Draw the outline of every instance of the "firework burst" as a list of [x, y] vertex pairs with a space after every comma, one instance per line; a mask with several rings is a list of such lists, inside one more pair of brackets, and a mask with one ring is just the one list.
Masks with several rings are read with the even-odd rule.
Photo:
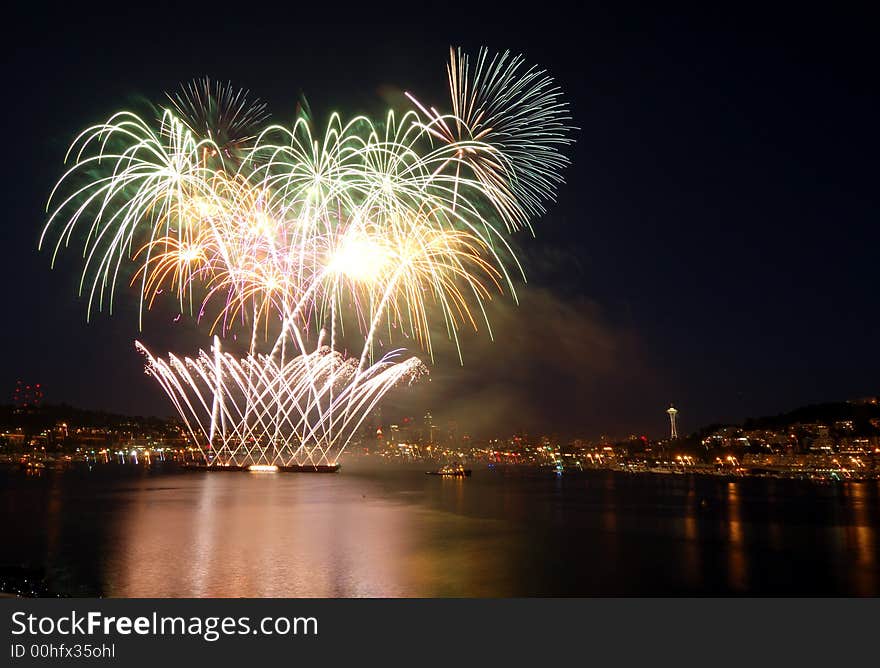
[[266, 103], [259, 100], [249, 100], [249, 91], [234, 88], [231, 82], [224, 83], [204, 77], [181, 85], [175, 93], [165, 93], [177, 116], [192, 132], [195, 136], [210, 139], [224, 155], [231, 158], [232, 152], [244, 149], [255, 137], [260, 125], [269, 118]]
[[[49, 220], [40, 244], [55, 230], [54, 258], [76, 228], [86, 226], [81, 290], [89, 293], [89, 311], [112, 303], [122, 264], [131, 260], [143, 310], [151, 308], [160, 294], [170, 293], [197, 318], [208, 317], [212, 333], [248, 332], [249, 353], [241, 359], [221, 350], [220, 338], [194, 358], [155, 358], [138, 342], [147, 359], [147, 370], [163, 387], [210, 464], [334, 464], [363, 419], [390, 388], [427, 371], [417, 358], [379, 352], [378, 332], [404, 334], [432, 357], [431, 322], [438, 317], [454, 342], [461, 328], [487, 326], [483, 305], [496, 291], [514, 293], [514, 275], [522, 273], [505, 234], [528, 223], [554, 195], [567, 159], [560, 150], [570, 143], [567, 108], [557, 87], [543, 71], [526, 67], [521, 57], [480, 51], [474, 60], [453, 49], [448, 72], [453, 112], [444, 115], [412, 98], [415, 109], [400, 116], [390, 112], [379, 124], [361, 116], [348, 121], [334, 114], [321, 134], [302, 115], [290, 126], [258, 127], [267, 117], [263, 103], [249, 103], [245, 93], [203, 78], [183, 87], [156, 127], [127, 111], [81, 133], [67, 154], [71, 165], [51, 195]], [[348, 329], [362, 333], [363, 348], [352, 358], [338, 351], [339, 339]]]

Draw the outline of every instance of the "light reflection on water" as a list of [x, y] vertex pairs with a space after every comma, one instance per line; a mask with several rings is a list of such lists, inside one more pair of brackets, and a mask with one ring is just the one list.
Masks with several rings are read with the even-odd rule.
[[853, 486], [850, 491], [854, 522], [847, 526], [847, 542], [854, 547], [859, 568], [853, 569], [854, 579], [853, 585], [855, 590], [861, 593], [868, 593], [877, 592], [877, 568], [872, 568], [877, 560], [876, 535], [876, 525], [872, 527], [869, 512], [871, 501], [868, 494], [869, 488], [865, 485]]
[[[458, 518], [452, 514], [374, 495], [374, 487], [357, 478], [334, 476], [218, 474], [179, 478], [184, 488], [169, 488], [136, 495], [137, 501], [118, 518], [103, 587], [109, 596], [154, 596], [239, 597], [399, 597], [427, 591], [456, 596], [493, 594], [484, 585], [490, 572], [495, 591], [513, 594], [505, 585], [504, 553], [482, 549], [480, 536], [492, 520]], [[455, 532], [463, 541], [445, 546], [443, 559], [438, 559], [428, 537], [450, 534], [449, 523], [456, 523]], [[450, 488], [460, 504], [462, 481], [438, 481]], [[168, 572], [169, 554], [177, 567]]]
[[533, 596], [544, 595], [748, 593], [878, 594], [877, 531], [880, 507], [878, 482], [820, 486], [780, 480], [727, 480], [681, 476], [630, 476], [601, 472], [567, 475], [477, 470], [469, 480], [424, 476], [421, 470], [359, 470], [353, 466], [336, 475], [149, 473], [130, 467], [124, 470], [50, 472], [32, 479], [13, 472], [0, 472], [0, 521], [7, 526], [0, 566], [14, 564], [44, 567], [56, 589], [72, 594], [153, 597], [266, 597]]
[[727, 485], [727, 499], [728, 507], [727, 530], [729, 546], [729, 571], [728, 576], [731, 589], [741, 591], [745, 590], [747, 586], [747, 575], [746, 558], [744, 546], [744, 531], [740, 513], [740, 501], [738, 488], [736, 482], [731, 481]]

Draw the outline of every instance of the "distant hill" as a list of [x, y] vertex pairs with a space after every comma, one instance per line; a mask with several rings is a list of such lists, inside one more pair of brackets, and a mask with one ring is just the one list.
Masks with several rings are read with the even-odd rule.
[[7, 427], [27, 426], [33, 428], [49, 428], [60, 422], [65, 422], [72, 427], [107, 428], [111, 429], [134, 425], [156, 429], [163, 429], [177, 424], [175, 420], [151, 416], [128, 416], [100, 411], [80, 409], [66, 404], [48, 404], [18, 412], [13, 405], [0, 405], [0, 426]]
[[800, 407], [788, 412], [775, 415], [746, 419], [742, 427], [747, 430], [756, 429], [776, 429], [799, 423], [824, 423], [830, 425], [837, 421], [852, 420], [856, 432], [873, 431], [878, 430], [870, 424], [872, 419], [880, 419], [880, 404], [849, 402], [831, 402]]
[[726, 427], [741, 427], [744, 431], [759, 430], [784, 430], [796, 424], [812, 424], [821, 423], [834, 429], [834, 423], [844, 421], [852, 421], [853, 429], [845, 433], [854, 436], [880, 436], [880, 419], [880, 404], [867, 401], [842, 401], [816, 404], [799, 407], [787, 412], [777, 414], [745, 419], [742, 424], [726, 423], [715, 423], [705, 426], [678, 441], [681, 446], [698, 448], [702, 439]]

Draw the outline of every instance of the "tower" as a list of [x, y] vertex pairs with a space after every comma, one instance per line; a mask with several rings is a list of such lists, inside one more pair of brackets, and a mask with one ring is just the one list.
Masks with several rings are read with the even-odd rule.
[[426, 437], [429, 444], [433, 445], [437, 442], [436, 439], [438, 428], [434, 423], [432, 415], [429, 410], [424, 417], [424, 425]]
[[676, 422], [676, 418], [678, 411], [674, 406], [670, 405], [667, 411], [670, 421], [670, 440], [674, 440], [678, 438]]

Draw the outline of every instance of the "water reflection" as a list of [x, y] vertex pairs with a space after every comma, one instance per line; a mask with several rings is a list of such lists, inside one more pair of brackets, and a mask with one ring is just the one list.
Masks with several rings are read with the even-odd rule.
[[685, 476], [617, 475], [599, 471], [558, 477], [533, 471], [475, 471], [472, 479], [444, 479], [404, 470], [357, 471], [332, 476], [134, 472], [56, 472], [34, 478], [0, 471], [0, 519], [6, 531], [1, 562], [43, 568], [57, 591], [77, 595], [174, 597], [179, 596], [536, 596], [642, 594], [877, 594], [880, 586], [877, 529], [880, 507], [877, 482], [828, 485], [754, 479], [733, 481]]
[[732, 481], [727, 484], [727, 499], [728, 509], [727, 528], [730, 547], [728, 555], [728, 577], [730, 587], [735, 590], [745, 590], [747, 586], [747, 569], [744, 545], [744, 536], [740, 505], [740, 494], [737, 483]]
[[684, 548], [684, 560], [686, 572], [690, 574], [690, 582], [692, 587], [698, 587], [701, 567], [700, 561], [698, 537], [697, 510], [696, 488], [691, 479], [686, 500], [686, 511], [683, 518]]
[[[455, 545], [435, 544], [433, 537], [444, 533], [444, 524], [453, 520], [445, 513], [416, 508], [374, 496], [376, 491], [370, 484], [351, 485], [349, 480], [328, 476], [217, 475], [186, 476], [181, 487], [147, 490], [137, 495], [138, 501], [119, 516], [104, 587], [110, 596], [289, 597], [354, 597], [407, 596], [419, 591], [435, 595], [470, 595], [489, 592], [481, 583], [502, 587], [506, 576], [504, 556], [482, 548], [480, 525], [486, 521], [470, 520], [464, 528], [466, 539]], [[449, 480], [453, 504], [461, 504], [461, 489]]]
[[869, 512], [872, 490], [876, 501], [876, 483], [860, 482], [847, 485], [847, 494], [849, 498], [849, 506], [852, 510], [853, 516], [852, 522], [848, 527], [847, 541], [853, 547], [856, 555], [856, 564], [852, 570], [854, 588], [859, 594], [870, 595], [876, 592], [877, 585], [876, 572], [872, 567], [877, 557], [875, 538], [875, 530], [872, 524]]

